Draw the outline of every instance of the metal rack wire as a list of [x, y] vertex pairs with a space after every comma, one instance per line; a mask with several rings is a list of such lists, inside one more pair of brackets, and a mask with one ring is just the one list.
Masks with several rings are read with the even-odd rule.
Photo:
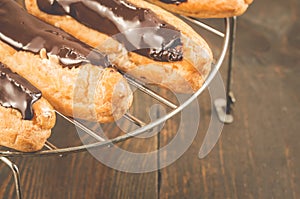
[[[124, 74], [125, 77], [131, 85], [148, 96], [156, 100], [170, 108], [171, 111], [154, 121], [147, 123], [141, 120], [135, 116], [128, 113], [122, 117], [139, 127], [130, 132], [111, 139], [108, 139], [99, 135], [79, 121], [69, 117], [67, 117], [58, 112], [57, 113], [59, 116], [75, 125], [79, 129], [89, 136], [96, 140], [96, 141], [90, 144], [83, 144], [76, 146], [60, 148], [49, 142], [46, 142], [44, 149], [40, 151], [32, 153], [27, 153], [8, 150], [0, 150], [0, 160], [7, 165], [8, 165], [13, 172], [14, 176], [17, 196], [20, 199], [22, 198], [18, 167], [7, 158], [12, 157], [42, 156], [51, 155], [61, 155], [69, 153], [76, 153], [88, 150], [88, 149], [99, 148], [114, 144], [148, 132], [152, 129], [166, 121], [182, 111], [187, 106], [197, 98], [208, 86], [219, 70], [225, 58], [228, 46], [233, 45], [234, 40], [231, 39], [233, 34], [230, 27], [232, 27], [232, 18], [224, 18], [224, 28], [223, 32], [216, 29], [194, 18], [182, 17], [186, 20], [189, 21], [223, 39], [221, 52], [216, 61], [213, 65], [212, 69], [203, 86], [197, 91], [182, 103], [178, 105], [172, 102], [168, 99], [160, 95], [134, 79]], [[232, 56], [230, 56], [231, 60]]]

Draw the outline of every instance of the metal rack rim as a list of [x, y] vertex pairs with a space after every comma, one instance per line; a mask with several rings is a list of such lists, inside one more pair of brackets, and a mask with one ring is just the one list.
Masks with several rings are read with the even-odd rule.
[[[202, 87], [183, 103], [179, 106], [164, 116], [158, 119], [131, 132], [117, 137], [109, 140], [104, 140], [98, 139], [98, 142], [90, 144], [70, 147], [66, 148], [62, 148], [50, 147], [52, 149], [44, 150], [32, 153], [27, 153], [15, 151], [0, 151], [0, 156], [5, 157], [11, 157], [16, 156], [20, 157], [31, 156], [39, 156], [60, 155], [70, 153], [80, 152], [85, 151], [88, 149], [95, 149], [93, 148], [108, 146], [112, 144], [120, 142], [141, 134], [145, 133], [156, 126], [159, 125], [172, 117], [180, 112], [200, 95], [208, 86], [215, 76], [219, 70], [225, 58], [229, 44], [230, 36], [230, 18], [224, 18], [225, 24], [225, 29], [223, 45], [221, 53], [217, 61]], [[190, 18], [189, 20], [194, 22], [198, 24], [196, 19]], [[216, 30], [211, 32], [215, 34], [220, 31]], [[216, 35], [221, 36], [220, 33]]]

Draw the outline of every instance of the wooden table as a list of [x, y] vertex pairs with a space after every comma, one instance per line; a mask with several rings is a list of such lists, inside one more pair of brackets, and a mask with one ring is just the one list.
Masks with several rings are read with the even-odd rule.
[[[83, 198], [96, 199], [122, 199], [145, 198], [149, 199], [178, 198], [196, 199], [201, 198], [300, 198], [300, 161], [298, 153], [300, 151], [299, 138], [300, 123], [296, 120], [300, 118], [299, 66], [300, 46], [300, 6], [299, 1], [291, 0], [280, 2], [266, 1], [255, 1], [246, 14], [238, 19], [238, 26], [233, 89], [238, 101], [234, 107], [235, 123], [224, 126], [220, 140], [208, 156], [203, 159], [198, 159], [198, 153], [209, 124], [211, 112], [211, 104], [208, 91], [204, 92], [198, 99], [201, 112], [200, 125], [198, 132], [190, 147], [180, 158], [170, 165], [164, 168], [160, 168], [163, 160], [171, 154], [157, 152], [157, 161], [151, 162], [159, 169], [146, 173], [127, 173], [110, 168], [101, 163], [87, 152], [62, 156], [19, 158], [11, 158], [19, 167], [21, 175], [21, 183], [25, 199], [45, 199], [49, 198], [70, 199], [79, 199]], [[154, 151], [170, 142], [178, 130], [178, 116], [166, 123], [160, 133], [148, 139], [132, 139], [117, 145], [125, 149], [136, 152], [145, 152]], [[14, 198], [15, 194], [12, 176], [7, 167], [0, 163], [0, 198]], [[64, 128], [61, 133], [75, 131], [73, 126], [60, 122]], [[64, 134], [55, 136], [58, 144], [64, 144]], [[113, 134], [118, 132], [114, 126], [104, 126]], [[140, 107], [135, 107], [136, 112], [143, 107], [147, 101], [139, 100]], [[226, 66], [221, 71], [224, 78], [226, 73]], [[68, 141], [77, 141], [72, 136]], [[190, 123], [194, 119], [191, 112]], [[189, 120], [182, 125], [190, 125]]]

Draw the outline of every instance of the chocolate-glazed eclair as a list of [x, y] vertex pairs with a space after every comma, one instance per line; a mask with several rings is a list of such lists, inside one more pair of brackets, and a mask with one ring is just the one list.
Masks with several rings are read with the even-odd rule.
[[55, 124], [55, 112], [51, 105], [43, 98], [40, 90], [39, 90], [22, 77], [15, 73], [14, 73], [1, 62], [0, 63], [0, 145], [26, 152], [30, 152], [40, 150], [44, 145], [47, 139], [51, 134], [51, 130]]
[[[56, 110], [66, 115], [88, 120], [93, 120], [101, 122], [109, 122], [119, 118], [123, 115], [132, 103], [132, 93], [128, 84], [120, 73], [113, 68], [105, 55], [93, 49], [60, 29], [48, 24], [29, 14], [15, 2], [10, 0], [2, 0], [0, 3], [0, 46], [2, 46], [3, 51], [0, 50], [0, 54], [5, 51], [12, 51], [12, 55], [3, 59], [9, 65], [11, 69], [24, 77], [43, 92], [43, 96], [51, 103]], [[15, 13], [12, 18], [11, 13]]]
[[176, 92], [190, 92], [199, 89], [202, 85], [210, 70], [212, 59], [212, 53], [206, 42], [193, 29], [178, 18], [162, 9], [146, 2], [139, 0], [58, 0], [51, 1], [46, 0], [25, 0], [27, 10], [34, 15], [60, 28], [73, 35], [82, 41], [92, 46], [102, 50], [109, 54], [109, 58], [120, 70], [124, 71], [137, 78], [148, 83], [158, 84], [171, 89]]
[[252, 2], [254, 0], [146, 0], [161, 7], [172, 12], [177, 13], [183, 15], [195, 17], [200, 18], [220, 18], [236, 16], [242, 15], [246, 11], [248, 7]]

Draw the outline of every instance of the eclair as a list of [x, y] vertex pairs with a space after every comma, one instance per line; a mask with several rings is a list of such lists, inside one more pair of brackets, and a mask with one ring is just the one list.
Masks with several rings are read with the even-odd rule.
[[[44, 22], [33, 16], [28, 13], [16, 3], [10, 0], [1, 0], [0, 5], [0, 54], [5, 51], [10, 52], [10, 56], [6, 56], [3, 61], [10, 67], [12, 71], [16, 72], [25, 78], [42, 91], [43, 95], [51, 104], [56, 110], [67, 116], [101, 122], [110, 122], [120, 118], [125, 113], [132, 103], [132, 93], [127, 82], [123, 77], [112, 65], [104, 54], [81, 42], [77, 39], [58, 28]], [[14, 13], [14, 17], [11, 17], [11, 13]]]
[[161, 7], [172, 12], [183, 15], [188, 16], [199, 18], [220, 18], [238, 16], [244, 14], [250, 4], [251, 4], [253, 0], [146, 0]]
[[141, 0], [31, 0], [25, 0], [25, 4], [28, 12], [62, 29], [84, 42], [107, 53], [111, 61], [120, 70], [146, 83], [155, 84], [166, 87], [175, 92], [190, 93], [200, 88], [203, 84], [210, 71], [211, 65], [213, 58], [211, 50], [205, 40], [188, 25], [172, 14], [156, 6]]
[[36, 151], [41, 149], [51, 134], [51, 129], [54, 127], [56, 118], [54, 110], [50, 104], [43, 98], [40, 90], [39, 90], [18, 74], [14, 73], [0, 61], [0, 145], [21, 151], [28, 152]]

